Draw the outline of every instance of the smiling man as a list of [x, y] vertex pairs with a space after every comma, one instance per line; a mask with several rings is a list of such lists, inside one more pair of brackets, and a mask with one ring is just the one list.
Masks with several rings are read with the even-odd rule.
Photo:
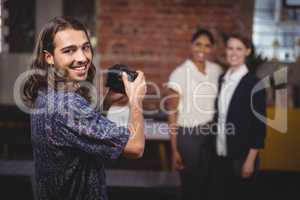
[[63, 69], [67, 71], [69, 80], [83, 81], [86, 80], [89, 68], [91, 64], [92, 55], [91, 46], [89, 41], [84, 31], [70, 29], [58, 31], [54, 38], [54, 44], [55, 48], [53, 54], [52, 54], [46, 50], [44, 50], [46, 62], [52, 65], [57, 68]]
[[31, 66], [32, 70], [41, 71], [45, 73], [34, 73], [28, 80], [24, 87], [25, 99], [31, 103], [33, 110], [31, 116], [31, 134], [34, 157], [38, 199], [49, 200], [59, 199], [63, 200], [88, 199], [93, 200], [98, 199], [103, 200], [107, 199], [105, 180], [104, 165], [105, 160], [118, 158], [120, 154], [133, 158], [138, 158], [143, 155], [145, 140], [141, 104], [146, 91], [144, 74], [140, 71], [134, 82], [129, 82], [126, 73], [122, 78], [129, 101], [130, 115], [127, 128], [118, 126], [91, 108], [89, 92], [80, 86], [85, 82], [92, 84], [95, 73], [95, 67], [92, 62], [93, 53], [86, 29], [80, 22], [72, 18], [56, 17], [46, 24], [40, 34], [35, 53], [35, 58]]

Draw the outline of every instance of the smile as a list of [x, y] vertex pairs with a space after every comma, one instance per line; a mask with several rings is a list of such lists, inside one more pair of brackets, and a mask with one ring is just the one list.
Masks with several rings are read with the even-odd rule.
[[88, 68], [88, 64], [90, 63], [87, 63], [87, 64], [79, 66], [74, 66], [70, 67], [71, 69], [72, 70], [76, 72], [77, 73], [82, 74], [86, 73], [86, 72]]

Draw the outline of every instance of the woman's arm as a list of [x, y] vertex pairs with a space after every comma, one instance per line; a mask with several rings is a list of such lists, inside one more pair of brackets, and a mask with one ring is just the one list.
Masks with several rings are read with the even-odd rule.
[[172, 154], [172, 170], [178, 170], [183, 169], [182, 159], [177, 147], [177, 109], [179, 102], [179, 95], [175, 90], [169, 89], [168, 92], [168, 99], [167, 103], [168, 113], [168, 122], [170, 134], [170, 138]]
[[257, 149], [250, 149], [245, 161], [243, 164], [241, 172], [241, 176], [242, 178], [246, 178], [251, 177], [254, 172], [255, 168], [255, 163], [257, 156], [259, 152], [259, 150]]
[[[250, 135], [251, 133], [250, 149], [247, 156], [242, 168], [241, 176], [244, 178], [250, 177], [253, 173], [255, 169], [255, 162], [257, 157], [259, 153], [259, 149], [262, 149], [264, 146], [264, 142], [266, 134], [266, 122], [262, 121], [263, 120], [258, 118], [258, 116], [254, 113], [258, 113], [266, 118], [266, 98], [265, 91], [264, 89], [251, 94], [252, 103], [251, 108], [251, 115], [250, 119], [251, 125]], [[258, 83], [259, 84], [258, 80], [256, 80], [254, 85], [255, 87]], [[254, 91], [253, 89], [252, 92]]]

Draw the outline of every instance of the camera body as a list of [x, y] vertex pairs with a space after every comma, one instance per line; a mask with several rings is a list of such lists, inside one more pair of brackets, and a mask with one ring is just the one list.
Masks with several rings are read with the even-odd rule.
[[121, 93], [125, 94], [125, 89], [124, 84], [122, 78], [122, 74], [123, 72], [127, 73], [128, 79], [128, 81], [133, 82], [136, 78], [138, 75], [138, 73], [134, 71], [129, 70], [129, 68], [127, 65], [123, 64], [115, 64], [108, 69], [107, 76], [106, 87], [108, 87], [114, 91], [114, 92]]

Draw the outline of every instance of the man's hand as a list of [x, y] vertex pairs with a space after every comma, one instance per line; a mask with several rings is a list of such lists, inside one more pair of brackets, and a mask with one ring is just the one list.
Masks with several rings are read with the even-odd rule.
[[128, 96], [129, 100], [129, 104], [140, 104], [144, 98], [144, 97], [146, 93], [146, 85], [145, 78], [143, 72], [139, 71], [137, 71], [138, 73], [138, 75], [136, 79], [132, 82], [128, 81], [128, 77], [126, 73], [124, 72], [123, 71], [122, 78], [125, 88], [126, 95]]

